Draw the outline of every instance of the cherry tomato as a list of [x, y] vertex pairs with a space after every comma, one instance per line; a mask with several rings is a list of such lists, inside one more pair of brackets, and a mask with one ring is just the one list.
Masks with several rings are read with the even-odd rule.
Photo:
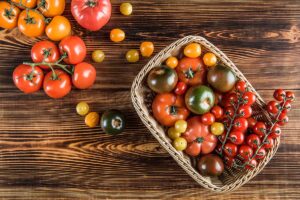
[[258, 148], [261, 143], [260, 137], [258, 135], [254, 134], [251, 134], [247, 136], [246, 140], [247, 146], [248, 144], [251, 148], [256, 149]]
[[[58, 48], [57, 47], [54, 43], [46, 40], [42, 41], [40, 41], [34, 44], [31, 50], [31, 57], [33, 61], [33, 62], [37, 63], [44, 62], [42, 61], [49, 63], [55, 63], [59, 58], [60, 57]], [[49, 66], [45, 65], [41, 65], [38, 67], [41, 67], [43, 69], [49, 69]]]
[[215, 116], [211, 113], [208, 112], [208, 113], [203, 114], [201, 117], [201, 122], [206, 125], [212, 125], [215, 121]]
[[256, 160], [256, 159], [253, 158], [249, 163], [250, 164], [248, 164], [244, 167], [249, 170], [253, 170], [257, 165], [258, 164]]
[[279, 101], [283, 101], [284, 97], [285, 99], [286, 94], [284, 90], [282, 89], [277, 89], [275, 90], [273, 95], [275, 99]]
[[187, 127], [187, 122], [184, 120], [181, 119], [176, 121], [174, 126], [175, 130], [179, 132], [180, 133], [182, 133], [186, 131]]
[[252, 109], [251, 107], [246, 105], [243, 105], [239, 107], [237, 112], [239, 115], [240, 116], [246, 118], [247, 118], [251, 117], [252, 113]]
[[281, 102], [280, 105], [283, 109], [283, 112], [289, 112], [290, 111], [292, 107], [290, 102], [289, 101], [289, 100], [285, 102], [285, 105], [284, 102]]
[[213, 107], [210, 112], [214, 115], [216, 119], [219, 119], [223, 116], [224, 112], [222, 108], [220, 106], [217, 105], [213, 106]]
[[232, 143], [237, 145], [241, 145], [244, 141], [244, 137], [245, 137], [243, 132], [239, 131], [231, 131], [229, 135], [229, 138]]
[[142, 42], [140, 46], [140, 51], [142, 56], [145, 57], [149, 57], [153, 54], [154, 50], [154, 44], [151, 42], [149, 42], [145, 41], [147, 42]]
[[85, 116], [85, 123], [88, 127], [93, 128], [95, 127], [99, 124], [100, 118], [99, 114], [96, 112], [91, 112]]
[[238, 152], [241, 157], [245, 160], [249, 160], [249, 157], [250, 159], [253, 155], [253, 149], [249, 146], [244, 144], [239, 147], [239, 152]]
[[235, 87], [236, 91], [240, 92], [238, 93], [242, 93], [246, 92], [247, 87], [246, 82], [245, 82], [241, 80], [240, 80], [236, 82]]
[[173, 69], [177, 67], [178, 63], [178, 59], [175, 57], [172, 56], [170, 57], [166, 60], [166, 65], [171, 68], [173, 68]]
[[247, 91], [249, 92], [245, 92], [242, 97], [244, 101], [244, 103], [242, 104], [250, 106], [254, 104], [256, 100], [256, 96], [251, 92]]
[[250, 118], [247, 118], [248, 123], [248, 127], [251, 128], [253, 128], [257, 122], [258, 121], [254, 118], [252, 117], [248, 117]]
[[253, 128], [253, 132], [259, 136], [260, 138], [264, 136], [266, 133], [266, 126], [264, 122], [262, 122], [258, 121], [254, 126]]
[[79, 115], [84, 116], [87, 114], [88, 114], [89, 110], [89, 105], [85, 102], [81, 102], [79, 103], [78, 103], [76, 107], [76, 111]]
[[60, 44], [59, 42], [59, 47], [61, 54], [67, 53], [67, 57], [63, 60], [67, 63], [70, 64], [77, 64], [82, 62], [86, 56], [86, 46], [84, 42], [80, 37], [76, 36], [68, 36], [61, 40]]
[[20, 9], [17, 7], [8, 3], [9, 2], [1, 1], [0, 4], [0, 27], [6, 29], [12, 29], [16, 27], [17, 26], [18, 16], [19, 18]]
[[223, 134], [225, 129], [223, 124], [219, 122], [216, 122], [212, 123], [212, 124], [210, 128], [210, 130], [212, 133], [213, 134], [217, 136], [221, 135]]
[[295, 94], [293, 92], [289, 91], [287, 91], [286, 94], [287, 99], [291, 101], [292, 103], [295, 99]]
[[64, 12], [65, 8], [65, 4], [66, 4], [65, 0], [37, 0], [37, 4], [39, 7], [39, 11], [46, 17], [52, 17], [60, 15]]
[[226, 107], [224, 112], [226, 116], [233, 117], [234, 115], [234, 111], [235, 113], [234, 107], [230, 106]]
[[215, 96], [215, 100], [214, 105], [218, 105], [220, 103], [221, 104], [223, 96], [222, 94], [218, 92], [214, 92]]
[[124, 40], [125, 38], [125, 32], [123, 30], [116, 28], [117, 29], [112, 29], [110, 33], [110, 37], [111, 41], [116, 42], [120, 42]]
[[137, 50], [131, 49], [133, 50], [129, 50], [126, 54], [126, 58], [128, 62], [133, 63], [138, 62], [139, 60], [139, 52]]
[[200, 56], [201, 54], [201, 48], [200, 44], [196, 43], [190, 43], [192, 44], [188, 44], [184, 49], [184, 55], [190, 58], [196, 58]]
[[248, 126], [248, 122], [245, 118], [241, 117], [237, 118], [236, 118], [233, 123], [233, 130], [237, 130], [243, 132], [245, 132], [247, 130]]
[[224, 99], [223, 97], [223, 103], [224, 107], [227, 107], [232, 106], [237, 104], [238, 100], [237, 95], [235, 93], [231, 93], [227, 95], [226, 95]]
[[29, 37], [37, 37], [43, 35], [45, 28], [45, 20], [44, 16], [37, 11], [31, 10], [23, 10], [20, 14], [18, 20], [18, 29], [25, 35]]
[[185, 150], [187, 147], [187, 142], [184, 138], [180, 137], [176, 138], [173, 142], [173, 145], [176, 150], [181, 151]]
[[25, 8], [32, 8], [36, 7], [37, 3], [37, 0], [10, 0], [13, 2], [19, 7], [24, 9]]
[[227, 142], [224, 146], [224, 151], [225, 155], [229, 156], [230, 157], [235, 157], [237, 155], [238, 149], [237, 145], [233, 144], [234, 143]]
[[263, 159], [266, 155], [266, 151], [265, 148], [261, 147], [258, 151], [255, 157], [255, 159], [259, 160]]
[[55, 16], [47, 26], [45, 31], [48, 38], [54, 41], [59, 41], [66, 37], [71, 35], [71, 25], [69, 21], [66, 17], [62, 16]]
[[266, 139], [263, 146], [265, 149], [271, 149], [273, 147], [274, 143], [274, 142], [273, 138], [269, 135]]
[[95, 50], [94, 52], [93, 50], [92, 57], [93, 61], [99, 63], [103, 62], [105, 58], [105, 53], [101, 50]]
[[267, 111], [271, 114], [277, 114], [279, 110], [279, 103], [275, 101], [270, 101], [267, 105]]
[[120, 10], [121, 14], [126, 15], [124, 16], [128, 16], [132, 14], [133, 9], [132, 4], [128, 3], [122, 3], [120, 6]]
[[233, 165], [235, 161], [233, 157], [224, 156], [224, 161], [225, 165], [229, 167], [233, 167]]
[[168, 137], [173, 140], [180, 137], [181, 135], [181, 133], [177, 131], [176, 131], [174, 127], [170, 127], [168, 130]]
[[278, 122], [279, 125], [282, 126], [286, 124], [287, 122], [288, 124], [289, 119], [286, 113], [287, 112], [281, 112], [281, 113], [278, 118], [279, 121]]
[[96, 79], [96, 69], [90, 64], [85, 62], [81, 62], [83, 63], [80, 63], [75, 66], [72, 78], [72, 82], [75, 87], [79, 89], [86, 89], [92, 86], [94, 83]]
[[179, 81], [176, 86], [174, 90], [174, 93], [178, 95], [182, 95], [186, 93], [187, 88], [187, 84], [183, 82]]
[[275, 138], [280, 137], [281, 133], [281, 129], [279, 125], [277, 124], [275, 124], [271, 130], [270, 137], [274, 139], [277, 139]]
[[18, 89], [25, 93], [32, 93], [37, 91], [41, 88], [44, 76], [43, 72], [42, 71], [39, 67], [36, 67], [32, 68], [31, 66], [27, 65], [21, 64], [14, 69], [13, 74], [13, 79], [14, 83]]
[[217, 58], [216, 55], [210, 52], [207, 53], [203, 56], [203, 60], [204, 64], [208, 67], [212, 67], [216, 66], [217, 62]]
[[68, 74], [61, 70], [57, 69], [53, 71], [55, 71], [55, 75], [54, 76], [52, 71], [51, 71], [47, 73], [44, 80], [43, 85], [44, 90], [47, 95], [52, 98], [61, 98], [67, 95], [71, 90], [71, 80]]

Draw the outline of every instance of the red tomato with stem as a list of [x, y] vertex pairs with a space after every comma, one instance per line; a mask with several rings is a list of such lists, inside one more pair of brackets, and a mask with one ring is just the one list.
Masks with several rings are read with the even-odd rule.
[[280, 107], [279, 103], [273, 100], [274, 101], [270, 101], [267, 105], [267, 111], [271, 114], [277, 114], [279, 110], [279, 105]]
[[266, 133], [266, 126], [264, 122], [258, 121], [253, 128], [253, 132], [259, 136], [261, 139]]
[[244, 102], [242, 103], [245, 105], [250, 106], [254, 104], [256, 100], [256, 97], [252, 92], [248, 91], [244, 93], [242, 97]]
[[249, 164], [248, 164], [244, 167], [249, 170], [253, 170], [257, 165], [258, 164], [256, 159], [253, 158], [250, 162], [249, 160]]
[[238, 147], [237, 145], [230, 142], [227, 142], [224, 146], [224, 152], [227, 156], [231, 157], [235, 157], [236, 156], [238, 151]]
[[287, 99], [292, 102], [295, 100], [295, 94], [293, 92], [289, 91], [287, 91], [286, 94]]
[[258, 121], [254, 118], [252, 117], [248, 117], [250, 118], [247, 118], [248, 123], [248, 127], [251, 128], [253, 128], [257, 122]]
[[216, 119], [219, 119], [223, 116], [224, 112], [222, 108], [220, 106], [216, 105], [214, 106], [213, 106], [210, 112], [214, 115]]
[[201, 122], [205, 125], [212, 125], [215, 121], [215, 116], [211, 113], [208, 112], [208, 113], [203, 114], [201, 117]]
[[225, 162], [226, 166], [231, 167], [233, 167], [233, 165], [235, 161], [236, 160], [232, 157], [226, 156], [224, 156], [224, 164]]
[[237, 118], [236, 118], [233, 123], [233, 130], [242, 131], [240, 132], [245, 132], [247, 130], [248, 126], [248, 122], [245, 118], [241, 117]]
[[61, 40], [61, 41], [59, 44], [60, 53], [63, 55], [66, 54], [67, 57], [63, 60], [67, 63], [70, 64], [77, 64], [82, 62], [86, 56], [86, 46], [84, 42], [80, 37], [76, 36], [68, 36]]
[[266, 139], [263, 146], [265, 149], [270, 149], [274, 146], [274, 142], [273, 138], [269, 135]]
[[235, 93], [231, 93], [226, 95], [225, 96], [223, 99], [224, 102], [223, 103], [224, 107], [227, 107], [232, 106], [237, 104], [238, 100], [238, 98], [236, 94]]
[[231, 131], [229, 135], [229, 138], [232, 143], [237, 145], [241, 145], [244, 141], [244, 137], [245, 139], [244, 133], [240, 131]]
[[252, 109], [251, 106], [243, 105], [239, 107], [237, 113], [238, 113], [240, 117], [248, 118], [251, 117], [252, 113]]
[[275, 90], [273, 95], [275, 99], [279, 101], [283, 101], [283, 100], [286, 96], [286, 94], [284, 90], [282, 89], [277, 89]]
[[226, 107], [224, 112], [226, 116], [233, 117], [235, 112], [234, 107], [230, 106]]
[[245, 160], [249, 160], [253, 155], [253, 149], [249, 146], [244, 144], [240, 146], [239, 149], [239, 155]]
[[240, 94], [241, 93], [245, 92], [247, 87], [246, 82], [245, 82], [241, 80], [240, 80], [236, 82], [235, 86], [236, 92], [237, 90]]
[[266, 152], [265, 148], [261, 147], [258, 151], [255, 157], [255, 159], [260, 160], [264, 158], [265, 157], [267, 152]]
[[176, 86], [174, 90], [174, 93], [178, 95], [182, 95], [186, 93], [187, 89], [187, 84], [181, 81], [179, 81]]
[[81, 62], [83, 63], [80, 63], [75, 66], [72, 78], [72, 82], [75, 87], [79, 89], [86, 89], [92, 86], [94, 83], [96, 79], [96, 70], [93, 65], [90, 64], [85, 62]]
[[251, 134], [247, 136], [246, 140], [247, 146], [248, 144], [251, 148], [256, 149], [258, 148], [261, 143], [260, 137], [258, 135], [254, 134]]
[[56, 73], [54, 75], [52, 71], [51, 71], [47, 73], [44, 80], [43, 85], [44, 90], [47, 95], [52, 98], [61, 98], [67, 95], [71, 90], [71, 80], [68, 74], [61, 70], [57, 69], [53, 71]]
[[275, 138], [280, 137], [281, 133], [281, 129], [279, 125], [277, 124], [275, 124], [271, 130], [270, 137], [274, 139], [277, 139]]
[[282, 126], [286, 124], [289, 120], [289, 119], [286, 112], [281, 112], [281, 113], [278, 117], [278, 121], [279, 119], [278, 123], [281, 127]]
[[289, 112], [290, 111], [292, 107], [290, 102], [288, 99], [285, 103], [284, 105], [284, 102], [281, 102], [280, 105], [283, 109], [284, 112]]

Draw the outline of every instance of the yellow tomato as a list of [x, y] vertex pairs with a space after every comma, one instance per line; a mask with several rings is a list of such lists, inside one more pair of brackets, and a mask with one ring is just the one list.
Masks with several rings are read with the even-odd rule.
[[46, 29], [46, 34], [48, 37], [50, 39], [54, 41], [59, 41], [66, 37], [71, 35], [71, 25], [69, 21], [66, 17], [62, 16], [55, 16], [47, 26]]
[[127, 16], [132, 14], [133, 8], [131, 4], [129, 3], [122, 3], [120, 6], [120, 11], [123, 15]]
[[119, 29], [116, 28], [116, 29], [111, 30], [110, 35], [110, 37], [111, 41], [116, 42], [120, 42], [124, 40], [125, 38], [125, 32], [123, 30]]
[[9, 2], [1, 1], [0, 4], [0, 27], [4, 28], [5, 29], [11, 29], [16, 27], [17, 26], [17, 22], [20, 11], [21, 10], [17, 7], [8, 3]]
[[126, 58], [128, 62], [133, 63], [139, 61], [139, 52], [136, 50], [129, 50], [126, 54]]
[[184, 138], [180, 137], [176, 138], [173, 142], [173, 145], [176, 150], [181, 151], [185, 150], [187, 146], [187, 142]]
[[206, 66], [211, 67], [215, 66], [217, 63], [217, 57], [215, 56], [216, 55], [210, 52], [209, 52], [207, 53], [203, 56], [203, 61]]
[[96, 112], [93, 112], [89, 113], [87, 116], [86, 114], [85, 120], [85, 124], [90, 127], [92, 128], [97, 126], [99, 123], [100, 117], [98, 113]]
[[23, 10], [20, 14], [18, 21], [18, 27], [21, 32], [25, 35], [31, 37], [37, 37], [43, 35], [45, 28], [45, 19], [43, 15], [39, 12], [34, 10]]
[[87, 114], [88, 114], [89, 110], [89, 105], [85, 102], [81, 102], [79, 103], [78, 103], [76, 107], [76, 111], [79, 115], [84, 116]]
[[142, 42], [140, 46], [140, 51], [143, 57], [149, 57], [153, 54], [154, 50], [154, 44], [151, 42]]
[[176, 131], [174, 127], [170, 127], [168, 130], [168, 134], [169, 138], [173, 140], [181, 136], [181, 133], [177, 131]]
[[170, 57], [166, 60], [166, 65], [171, 68], [173, 68], [173, 69], [177, 67], [178, 63], [178, 59], [175, 57], [172, 56]]
[[39, 11], [46, 17], [52, 17], [60, 15], [64, 12], [65, 8], [65, 0], [38, 0], [37, 2], [38, 8], [39, 6]]
[[200, 56], [201, 54], [201, 48], [200, 44], [196, 43], [190, 43], [192, 44], [188, 44], [184, 49], [184, 55], [190, 58], [196, 58]]
[[94, 52], [93, 50], [92, 57], [93, 61], [99, 63], [103, 62], [104, 58], [105, 60], [105, 55], [103, 51], [101, 50], [95, 50]]
[[10, 0], [13, 2], [19, 7], [22, 8], [26, 8], [24, 7], [28, 8], [32, 8], [36, 7], [37, 3], [37, 0]]
[[221, 135], [224, 131], [224, 125], [222, 123], [218, 122], [214, 122], [211, 126], [210, 129], [212, 134], [216, 135], [217, 136]]

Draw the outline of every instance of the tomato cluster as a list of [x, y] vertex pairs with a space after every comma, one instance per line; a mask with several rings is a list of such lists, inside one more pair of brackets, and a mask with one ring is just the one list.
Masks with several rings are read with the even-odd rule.
[[[17, 88], [18, 88], [25, 93], [32, 93], [38, 91], [42, 86], [47, 95], [53, 98], [62, 98], [70, 92], [73, 84], [77, 89], [85, 89], [89, 88], [94, 84], [96, 77], [96, 70], [92, 65], [84, 61], [86, 54], [86, 47], [84, 42], [79, 36], [68, 36], [61, 41], [58, 46], [50, 41], [41, 41], [36, 43], [31, 50], [31, 55], [33, 63], [24, 63], [16, 67], [13, 73], [13, 80]], [[63, 60], [66, 64], [62, 64]]]

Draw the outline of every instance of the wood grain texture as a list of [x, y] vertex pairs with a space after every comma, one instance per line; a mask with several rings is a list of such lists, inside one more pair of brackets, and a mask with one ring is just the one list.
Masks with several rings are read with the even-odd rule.
[[[71, 16], [68, 5], [64, 15], [68, 17], [74, 27], [73, 32], [83, 37], [87, 45], [89, 55], [95, 49], [101, 48], [107, 55], [104, 63], [95, 65], [97, 69], [97, 81], [92, 89], [84, 91], [74, 90], [64, 99], [56, 100], [49, 99], [42, 91], [32, 95], [21, 94], [14, 86], [11, 77], [14, 67], [23, 61], [30, 61], [30, 48], [37, 41], [46, 37], [32, 39], [21, 35], [17, 29], [10, 31], [0, 30], [0, 199], [175, 199], [298, 199], [300, 195], [300, 124], [300, 101], [294, 103], [290, 116], [290, 123], [285, 127], [281, 145], [276, 155], [263, 171], [250, 182], [233, 193], [217, 195], [198, 186], [168, 155], [142, 124], [132, 106], [130, 99], [130, 87], [135, 76], [146, 63], [148, 59], [143, 59], [134, 65], [126, 63], [124, 56], [128, 49], [138, 48], [140, 42], [146, 40], [154, 41], [157, 52], [175, 40], [190, 34], [204, 36], [227, 54], [245, 75], [266, 101], [270, 100], [273, 89], [280, 87], [295, 91], [296, 97], [300, 97], [300, 19], [300, 1], [245, 1], [233, 0], [224, 2], [217, 0], [204, 1], [194, 0], [150, 0], [146, 1], [132, 0], [134, 15], [127, 17], [121, 16], [117, 10], [121, 0], [113, 0], [113, 16], [108, 25], [98, 32], [89, 32], [79, 27]], [[100, 128], [90, 129], [85, 127], [83, 118], [75, 114], [75, 105], [80, 101], [88, 101], [93, 111], [102, 112], [110, 108], [116, 108], [125, 112], [129, 123], [125, 133], [115, 137], [104, 135]], [[116, 26], [126, 30], [126, 40], [118, 45], [109, 41], [109, 31]], [[90, 55], [86, 60], [91, 62]]]

